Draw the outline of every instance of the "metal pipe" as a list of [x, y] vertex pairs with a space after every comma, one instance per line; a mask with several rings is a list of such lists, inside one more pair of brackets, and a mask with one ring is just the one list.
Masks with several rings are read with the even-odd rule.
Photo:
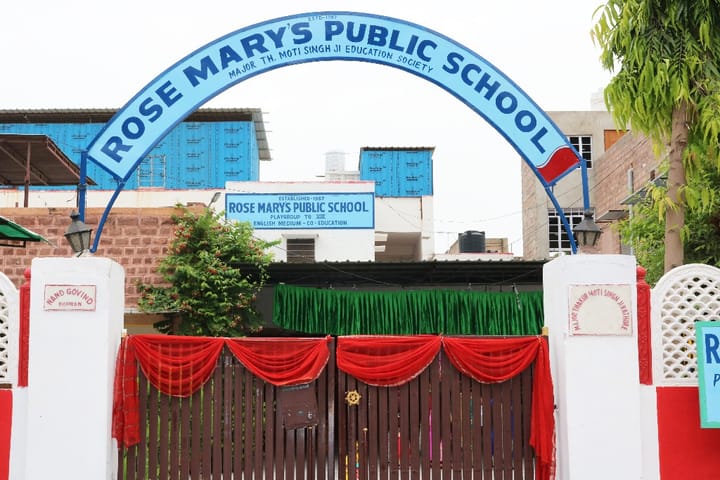
[[86, 201], [87, 181], [87, 151], [83, 150], [81, 153], [79, 179], [77, 201], [77, 208], [80, 220], [84, 222], [85, 220]]
[[102, 216], [99, 222], [95, 236], [93, 244], [90, 250], [91, 253], [95, 253], [98, 247], [99, 242], [104, 225], [107, 218], [111, 209], [119, 195], [125, 185], [125, 181], [121, 181], [110, 199]]
[[571, 253], [576, 254], [577, 252], [577, 244], [574, 237], [572, 229], [565, 215], [563, 210], [560, 206], [557, 200], [551, 191], [549, 186], [544, 186], [547, 194], [554, 206], [559, 216], [565, 230], [568, 236], [571, 248]]

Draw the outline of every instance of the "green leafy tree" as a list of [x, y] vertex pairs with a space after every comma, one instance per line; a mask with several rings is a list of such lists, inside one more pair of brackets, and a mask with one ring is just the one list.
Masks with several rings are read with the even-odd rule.
[[717, 166], [720, 129], [720, 1], [713, 0], [610, 0], [598, 10], [599, 16], [592, 34], [602, 50], [601, 59], [603, 67], [615, 74], [605, 91], [605, 101], [618, 125], [629, 125], [632, 130], [645, 135], [652, 140], [657, 155], [667, 158], [667, 187], [662, 198], [656, 197], [651, 206], [664, 220], [664, 272], [684, 263], [683, 238], [686, 210], [692, 200], [709, 203], [711, 195], [702, 184], [685, 180], [700, 175], [704, 165]]
[[[142, 311], [175, 313], [173, 320], [166, 320], [156, 323], [155, 327], [164, 333], [207, 336], [241, 336], [262, 328], [262, 319], [255, 305], [256, 295], [263, 287], [267, 279], [266, 268], [271, 261], [271, 255], [265, 250], [275, 244], [254, 238], [250, 223], [225, 222], [208, 207], [199, 216], [185, 207], [179, 206], [183, 213], [172, 217], [176, 226], [175, 235], [158, 269], [167, 285], [161, 286], [138, 284], [140, 295], [138, 306]], [[251, 270], [250, 274], [243, 272], [243, 268]]]
[[[658, 215], [657, 203], [664, 201], [666, 195], [665, 186], [651, 187], [642, 201], [632, 207], [632, 215], [619, 224], [619, 232], [625, 243], [631, 245], [638, 260], [647, 270], [647, 281], [652, 285], [664, 274], [664, 217]], [[688, 207], [682, 234], [684, 249], [684, 257], [687, 263], [699, 263], [720, 266], [720, 209], [717, 196], [700, 201], [691, 195], [688, 198]], [[693, 176], [688, 178], [688, 192], [711, 192], [720, 191], [720, 170], [711, 165], [705, 165]]]

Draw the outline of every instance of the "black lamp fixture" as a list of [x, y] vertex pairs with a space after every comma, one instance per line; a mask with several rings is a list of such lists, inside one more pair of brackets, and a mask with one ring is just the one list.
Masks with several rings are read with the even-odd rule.
[[573, 228], [573, 230], [576, 240], [580, 246], [595, 246], [602, 232], [600, 228], [593, 220], [593, 212], [589, 209], [585, 209], [583, 216], [583, 220]]
[[211, 200], [208, 205], [208, 208], [212, 206], [213, 204], [217, 202], [221, 195], [221, 192], [217, 191], [219, 192], [215, 192]]
[[90, 240], [92, 229], [85, 224], [80, 218], [78, 211], [73, 211], [70, 216], [72, 220], [64, 235], [76, 256], [79, 256], [90, 248]]

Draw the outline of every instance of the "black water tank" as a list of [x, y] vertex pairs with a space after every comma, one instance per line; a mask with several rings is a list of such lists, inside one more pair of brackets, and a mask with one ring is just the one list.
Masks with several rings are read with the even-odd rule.
[[485, 253], [486, 251], [485, 232], [475, 231], [466, 231], [459, 234], [459, 249], [460, 253]]

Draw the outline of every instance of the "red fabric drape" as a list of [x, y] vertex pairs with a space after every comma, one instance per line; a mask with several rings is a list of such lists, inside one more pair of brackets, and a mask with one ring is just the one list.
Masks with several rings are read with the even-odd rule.
[[449, 359], [458, 370], [479, 382], [490, 383], [503, 382], [521, 373], [535, 360], [537, 350], [542, 342], [536, 337], [490, 338], [470, 338], [444, 337], [443, 342], [443, 347]]
[[301, 339], [277, 338], [250, 339], [246, 338], [232, 338], [188, 337], [160, 335], [135, 335], [123, 339], [117, 361], [114, 389], [113, 424], [113, 436], [122, 445], [129, 446], [138, 443], [140, 435], [138, 411], [138, 395], [137, 368], [138, 364], [150, 383], [162, 393], [179, 397], [188, 397], [200, 388], [212, 375], [223, 347], [227, 345], [231, 352], [252, 372], [260, 378], [274, 385], [292, 385], [310, 382], [319, 376], [329, 357], [329, 337]]
[[28, 370], [29, 348], [30, 318], [30, 283], [31, 269], [27, 268], [24, 273], [25, 281], [19, 288], [19, 322], [18, 369], [18, 387], [28, 387]]
[[255, 339], [227, 339], [226, 344], [235, 357], [249, 370], [258, 377], [276, 386], [291, 385], [311, 382], [317, 378], [327, 363], [329, 356], [328, 337], [324, 340], [299, 338], [295, 339], [273, 339], [269, 338]]
[[530, 443], [535, 450], [537, 459], [536, 472], [536, 480], [549, 480], [555, 478], [556, 465], [555, 460], [556, 453], [555, 438], [554, 396], [548, 345], [546, 340], [542, 340], [541, 345], [537, 352], [533, 381], [532, 416]]
[[169, 395], [179, 397], [188, 397], [205, 383], [213, 373], [219, 356], [225, 343], [223, 338], [192, 337], [157, 335], [140, 335], [128, 337], [128, 341], [134, 348], [140, 367], [150, 383], [163, 393]]
[[128, 337], [124, 337], [121, 342], [116, 363], [114, 386], [113, 408], [112, 415], [112, 436], [117, 440], [119, 445], [129, 446], [136, 444], [140, 441], [139, 434], [138, 392], [137, 364], [135, 354], [127, 351], [132, 348], [128, 344]]
[[432, 335], [404, 336], [386, 336], [359, 336], [339, 337], [337, 341], [336, 360], [339, 369], [370, 385], [381, 386], [395, 386], [403, 384], [411, 380], [424, 370], [432, 361], [440, 350], [441, 337]]

